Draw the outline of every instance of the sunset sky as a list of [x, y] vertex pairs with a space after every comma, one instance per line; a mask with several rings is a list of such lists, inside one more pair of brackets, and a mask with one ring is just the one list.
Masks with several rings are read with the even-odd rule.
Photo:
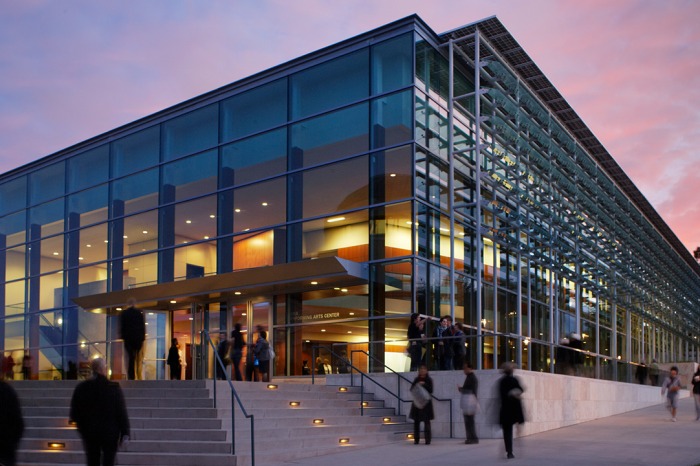
[[700, 244], [700, 0], [625, 1], [621, 0], [470, 0], [394, 1], [273, 0], [183, 1], [171, 0], [0, 0], [0, 174], [106, 131], [244, 77], [416, 12], [438, 34], [495, 14], [595, 134], [690, 251]]

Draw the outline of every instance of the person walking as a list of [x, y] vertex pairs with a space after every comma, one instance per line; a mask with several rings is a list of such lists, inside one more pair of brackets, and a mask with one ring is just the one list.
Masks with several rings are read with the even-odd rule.
[[16, 453], [19, 443], [24, 431], [24, 424], [19, 399], [14, 389], [6, 382], [0, 380], [0, 464], [7, 466], [14, 466], [16, 463]]
[[457, 386], [458, 390], [462, 395], [463, 400], [462, 405], [462, 409], [464, 418], [466, 437], [465, 444], [478, 444], [479, 440], [476, 433], [475, 422], [475, 418], [478, 408], [478, 400], [477, 396], [478, 390], [478, 381], [469, 362], [463, 362], [463, 370], [465, 375], [465, 379], [462, 386]]
[[425, 337], [425, 330], [424, 332], [425, 320], [417, 313], [413, 313], [410, 318], [410, 322], [407, 330], [408, 348], [408, 352], [410, 359], [410, 371], [416, 371], [422, 361], [423, 345], [423, 341]]
[[431, 422], [434, 418], [434, 411], [432, 402], [433, 382], [432, 378], [428, 375], [428, 369], [426, 364], [420, 364], [418, 370], [418, 374], [412, 383], [410, 390], [413, 396], [413, 402], [410, 409], [409, 418], [414, 421], [414, 444], [419, 444], [420, 438], [420, 423], [424, 422], [425, 445], [431, 444]]
[[144, 317], [142, 312], [135, 307], [135, 301], [133, 298], [128, 300], [128, 308], [123, 311], [120, 317], [121, 329], [121, 335], [128, 358], [128, 367], [127, 372], [129, 380], [140, 380], [142, 377], [142, 367], [143, 359], [142, 350], [146, 334]]
[[678, 369], [675, 365], [670, 368], [670, 374], [665, 379], [662, 385], [662, 391], [661, 389], [662, 396], [665, 394], [667, 398], [667, 407], [670, 411], [672, 416], [671, 421], [676, 422], [676, 417], [678, 402], [678, 395], [681, 388], [680, 378], [678, 376]]
[[170, 380], [180, 380], [182, 371], [182, 362], [180, 358], [179, 349], [180, 346], [176, 338], [172, 338], [171, 342], [171, 346], [169, 350], [168, 355], [166, 362], [170, 368]]
[[659, 367], [657, 362], [656, 359], [652, 359], [652, 363], [649, 367], [649, 374], [650, 382], [652, 386], [658, 386], [659, 372]]
[[119, 445], [126, 445], [129, 439], [130, 427], [127, 411], [122, 391], [118, 383], [109, 381], [106, 377], [107, 371], [104, 359], [97, 358], [91, 361], [92, 378], [82, 382], [75, 388], [70, 405], [70, 419], [76, 423], [79, 434], [82, 438], [87, 460], [87, 466], [111, 466], [115, 464], [116, 453]]
[[502, 365], [503, 376], [498, 380], [498, 393], [500, 402], [499, 421], [503, 431], [503, 435], [507, 458], [510, 459], [514, 458], [513, 449], [513, 424], [524, 424], [524, 415], [521, 402], [521, 396], [524, 391], [518, 379], [513, 375], [514, 371], [514, 363], [507, 362]]
[[694, 402], [695, 400], [696, 417], [696, 421], [700, 421], [700, 368], [699, 366], [694, 374], [692, 379]]
[[241, 330], [242, 327], [240, 323], [236, 323], [231, 333], [230, 348], [230, 357], [233, 368], [234, 378], [237, 381], [242, 381], [243, 377], [241, 372], [240, 365], [243, 353], [243, 349], [245, 345], [245, 340]]
[[261, 381], [265, 382], [269, 382], [269, 367], [270, 363], [269, 350], [270, 346], [266, 338], [267, 336], [267, 332], [261, 329], [258, 333], [258, 337], [253, 351], [256, 359], [257, 359], [259, 371], [261, 375]]
[[223, 334], [217, 347], [217, 354], [223, 365], [220, 365], [217, 360], [214, 361], [215, 369], [216, 376], [217, 380], [227, 380], [227, 366], [229, 365], [230, 361], [228, 356], [229, 352], [229, 341], [224, 334]]

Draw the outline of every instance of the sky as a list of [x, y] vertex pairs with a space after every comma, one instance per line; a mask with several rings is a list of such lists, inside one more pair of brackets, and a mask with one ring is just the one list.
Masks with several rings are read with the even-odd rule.
[[418, 15], [438, 34], [495, 14], [565, 98], [689, 250], [700, 247], [700, 1], [692, 0], [299, 0], [99, 0], [0, 0], [0, 174], [185, 100], [414, 13]]

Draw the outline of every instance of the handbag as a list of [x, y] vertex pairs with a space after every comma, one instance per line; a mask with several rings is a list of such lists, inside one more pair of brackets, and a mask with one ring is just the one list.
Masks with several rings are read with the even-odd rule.
[[420, 384], [416, 383], [410, 390], [413, 397], [413, 404], [419, 409], [423, 409], [427, 405], [430, 400], [430, 393]]
[[476, 396], [472, 393], [462, 393], [460, 401], [460, 406], [464, 415], [473, 416], [478, 412], [479, 408], [479, 404]]
[[276, 355], [271, 345], [269, 345], [268, 348], [268, 358], [269, 360], [273, 360], [274, 359]]

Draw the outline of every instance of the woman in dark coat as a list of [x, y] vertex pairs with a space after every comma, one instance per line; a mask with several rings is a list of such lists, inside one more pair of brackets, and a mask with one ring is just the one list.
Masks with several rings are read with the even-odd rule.
[[499, 422], [503, 430], [503, 436], [508, 459], [514, 458], [513, 451], [513, 424], [524, 424], [524, 415], [521, 402], [521, 396], [523, 389], [517, 378], [513, 376], [514, 366], [512, 363], [508, 362], [503, 364], [502, 368], [503, 376], [498, 383], [498, 387], [500, 402]]
[[408, 351], [410, 358], [410, 370], [412, 371], [417, 370], [419, 365], [422, 361], [424, 329], [425, 321], [420, 316], [420, 314], [415, 313], [410, 316], [410, 322], [407, 331], [408, 347]]
[[[420, 422], [424, 422], [425, 444], [431, 444], [431, 420], [434, 419], [434, 413], [432, 399], [429, 399], [427, 403], [421, 409], [416, 405], [417, 401], [413, 402], [410, 410], [409, 417], [414, 420], [414, 444], [418, 444], [420, 439]], [[418, 375], [414, 380], [411, 386], [411, 391], [416, 385], [420, 385], [431, 395], [433, 391], [433, 382], [431, 378], [428, 374], [428, 367], [424, 364], [420, 364], [418, 371]]]
[[178, 342], [176, 338], [172, 338], [172, 342], [171, 345], [166, 362], [170, 367], [170, 380], [180, 380], [181, 376], [181, 370], [182, 368], [179, 353], [179, 346]]

